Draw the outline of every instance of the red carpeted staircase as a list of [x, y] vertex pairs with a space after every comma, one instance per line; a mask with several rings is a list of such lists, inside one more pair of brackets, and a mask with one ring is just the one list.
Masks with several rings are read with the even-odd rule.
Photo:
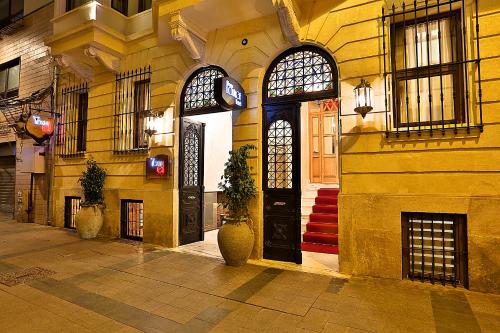
[[306, 225], [306, 232], [303, 234], [302, 251], [316, 252], [323, 253], [338, 254], [338, 205], [337, 207], [339, 189], [331, 188], [325, 188], [323, 189], [319, 189], [313, 208], [312, 214], [309, 215], [309, 221]]

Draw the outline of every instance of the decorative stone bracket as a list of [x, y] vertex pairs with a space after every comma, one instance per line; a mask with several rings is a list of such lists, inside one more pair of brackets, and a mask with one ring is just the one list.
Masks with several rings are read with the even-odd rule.
[[120, 66], [120, 60], [119, 58], [108, 53], [104, 51], [98, 49], [94, 47], [89, 47], [84, 50], [85, 55], [94, 59], [100, 64], [109, 70], [115, 72], [119, 72]]
[[192, 59], [193, 59], [202, 63], [204, 55], [206, 40], [195, 33], [188, 26], [183, 19], [180, 12], [178, 11], [171, 14], [170, 19], [170, 31], [173, 39], [178, 41], [182, 43], [190, 55]]
[[[64, 54], [55, 57], [56, 60], [59, 66], [63, 68], [67, 68], [81, 78], [87, 81], [93, 81], [93, 77], [94, 69], [92, 65], [88, 63], [88, 59], [81, 59], [83, 57]], [[93, 47], [88, 47], [83, 50], [83, 56], [90, 58], [110, 71], [117, 73], [120, 68], [120, 59], [106, 52]]]
[[273, 0], [273, 4], [277, 10], [278, 15], [282, 31], [287, 40], [294, 46], [297, 46], [301, 45], [300, 40], [300, 26], [297, 15], [296, 11], [293, 5], [293, 0]]

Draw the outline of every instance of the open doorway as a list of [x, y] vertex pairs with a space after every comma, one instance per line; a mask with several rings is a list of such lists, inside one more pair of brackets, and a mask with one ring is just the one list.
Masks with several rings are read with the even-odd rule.
[[182, 117], [181, 141], [182, 149], [182, 159], [180, 179], [182, 183], [180, 196], [181, 200], [180, 245], [183, 245], [183, 250], [195, 252], [206, 255], [220, 257], [217, 241], [217, 233], [222, 223], [223, 210], [221, 203], [221, 191], [217, 188], [224, 170], [224, 165], [229, 157], [229, 152], [232, 148], [232, 111]]
[[324, 99], [320, 100], [301, 102], [300, 116], [301, 120], [301, 177], [301, 208], [302, 264], [307, 267], [332, 270], [338, 271], [338, 210], [337, 203], [339, 190], [338, 143], [338, 99]]

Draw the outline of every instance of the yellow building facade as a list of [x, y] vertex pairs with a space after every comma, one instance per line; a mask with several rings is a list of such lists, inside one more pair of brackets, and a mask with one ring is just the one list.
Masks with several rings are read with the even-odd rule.
[[[460, 214], [466, 218], [466, 245], [465, 252], [469, 288], [499, 293], [500, 263], [496, 254], [500, 240], [497, 222], [500, 211], [500, 123], [498, 89], [500, 77], [500, 29], [495, 23], [500, 17], [500, 4], [494, 1], [478, 0], [477, 9], [474, 1], [452, 1], [451, 11], [464, 13], [466, 59], [476, 59], [479, 44], [481, 75], [479, 79], [476, 61], [468, 62], [465, 76], [468, 83], [467, 114], [471, 130], [460, 128], [455, 132], [453, 127], [438, 124], [433, 135], [424, 123], [420, 132], [395, 131], [390, 60], [392, 27], [403, 21], [400, 15], [381, 17], [392, 12], [392, 1], [338, 0], [311, 1], [263, 0], [238, 3], [215, 0], [161, 0], [152, 2], [152, 8], [137, 12], [120, 13], [105, 1], [92, 1], [72, 9], [66, 8], [66, 0], [54, 3], [53, 35], [44, 40], [59, 63], [58, 102], [60, 112], [70, 104], [63, 98], [73, 89], [84, 87], [88, 97], [85, 149], [74, 148], [67, 154], [61, 153], [55, 160], [53, 199], [54, 225], [64, 226], [65, 203], [68, 197], [82, 197], [78, 179], [84, 169], [86, 159], [93, 158], [108, 171], [105, 187], [105, 221], [102, 233], [119, 238], [123, 211], [120, 200], [135, 200], [143, 202], [143, 241], [173, 247], [179, 246], [179, 168], [183, 160], [179, 157], [181, 117], [181, 93], [189, 77], [197, 70], [208, 65], [218, 66], [241, 84], [247, 96], [247, 108], [232, 113], [232, 148], [248, 144], [258, 146], [249, 160], [259, 193], [251, 207], [256, 242], [251, 256], [256, 259], [264, 258], [264, 224], [263, 164], [267, 162], [264, 149], [263, 110], [265, 74], [280, 54], [295, 47], [310, 45], [326, 52], [334, 61], [338, 74], [337, 96], [340, 100], [338, 126], [339, 186], [338, 219], [339, 261], [341, 273], [399, 279], [403, 276], [405, 239], [402, 225], [406, 213]], [[143, 70], [150, 83], [149, 109], [160, 111], [154, 120], [157, 132], [149, 138], [148, 149], [126, 154], [116, 150], [117, 98], [120, 94], [119, 77], [131, 72]], [[356, 104], [353, 90], [363, 78], [372, 86], [373, 109], [363, 118], [354, 111]], [[169, 177], [164, 179], [146, 179], [145, 159], [159, 155], [169, 156]], [[402, 9], [402, 1], [395, 1], [395, 11]], [[479, 36], [476, 35], [476, 18], [479, 24]], [[479, 100], [479, 83], [482, 89], [481, 104]], [[437, 14], [434, 6], [427, 15]], [[413, 9], [410, 5], [406, 10], [410, 15]]]

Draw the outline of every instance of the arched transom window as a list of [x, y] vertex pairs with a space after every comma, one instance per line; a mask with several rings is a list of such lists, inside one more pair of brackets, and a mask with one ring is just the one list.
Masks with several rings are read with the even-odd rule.
[[223, 69], [217, 66], [208, 66], [199, 69], [192, 74], [188, 79], [183, 89], [181, 97], [182, 108], [183, 114], [205, 113], [213, 110], [219, 107], [214, 97], [214, 80], [221, 77], [228, 76]]
[[265, 98], [270, 99], [278, 97], [289, 96], [309, 95], [319, 93], [329, 93], [334, 97], [338, 97], [336, 85], [337, 79], [337, 69], [332, 59], [327, 53], [320, 49], [312, 46], [303, 46], [288, 50], [278, 57], [271, 66], [266, 75], [265, 87], [266, 91]]

